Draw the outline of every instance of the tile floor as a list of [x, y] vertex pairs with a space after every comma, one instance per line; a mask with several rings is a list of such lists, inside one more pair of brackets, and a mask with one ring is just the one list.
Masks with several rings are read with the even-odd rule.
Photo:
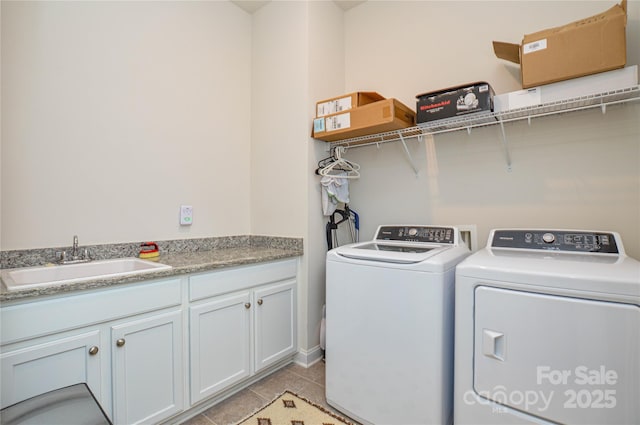
[[259, 381], [195, 417], [183, 423], [182, 425], [234, 425], [287, 390], [291, 391], [310, 401], [331, 411], [336, 411], [327, 405], [325, 397], [325, 362], [318, 362], [309, 368], [305, 368], [296, 364], [291, 364]]

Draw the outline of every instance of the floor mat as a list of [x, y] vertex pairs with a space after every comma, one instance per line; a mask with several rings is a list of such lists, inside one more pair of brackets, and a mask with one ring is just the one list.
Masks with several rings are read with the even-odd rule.
[[289, 391], [285, 392], [253, 414], [247, 418], [241, 421], [238, 425], [334, 425], [343, 424], [354, 425], [354, 424], [315, 404]]

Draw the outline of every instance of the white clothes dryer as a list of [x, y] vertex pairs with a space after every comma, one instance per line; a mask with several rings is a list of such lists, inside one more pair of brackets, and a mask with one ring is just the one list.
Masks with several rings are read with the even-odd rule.
[[361, 423], [381, 425], [451, 424], [453, 410], [453, 350], [454, 286], [455, 266], [470, 253], [456, 228], [433, 226], [380, 226], [373, 241], [342, 246], [327, 252], [326, 313], [326, 397], [329, 404]]
[[454, 423], [459, 424], [640, 424], [640, 262], [626, 256], [619, 233], [598, 231], [501, 229], [492, 231], [486, 248], [470, 256], [456, 268]]

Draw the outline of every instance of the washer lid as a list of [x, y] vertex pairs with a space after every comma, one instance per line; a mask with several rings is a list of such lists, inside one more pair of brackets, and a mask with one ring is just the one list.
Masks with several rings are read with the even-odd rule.
[[[386, 263], [407, 264], [424, 263], [438, 263], [437, 269], [448, 268], [457, 263], [470, 253], [466, 246], [459, 243], [459, 232], [457, 228], [448, 226], [402, 225], [383, 225], [378, 227], [374, 241], [352, 244], [339, 247], [334, 249], [332, 254], [345, 258]], [[437, 260], [427, 262], [426, 260], [431, 259], [447, 250], [448, 255], [439, 255]]]
[[355, 259], [394, 263], [409, 264], [421, 262], [450, 248], [447, 246], [443, 246], [431, 244], [398, 242], [394, 241], [372, 241], [368, 242], [348, 245], [336, 249], [336, 253], [340, 256]]

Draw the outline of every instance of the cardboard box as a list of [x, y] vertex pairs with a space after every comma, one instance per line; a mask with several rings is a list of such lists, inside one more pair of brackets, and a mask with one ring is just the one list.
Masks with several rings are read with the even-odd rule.
[[320, 117], [341, 112], [353, 108], [361, 106], [381, 100], [386, 98], [375, 92], [355, 92], [353, 93], [347, 94], [329, 99], [323, 100], [316, 103], [316, 117]]
[[507, 93], [494, 96], [494, 111], [498, 113], [521, 108], [531, 107], [593, 95], [601, 94], [627, 88], [638, 86], [638, 65], [628, 67], [546, 85]]
[[626, 10], [627, 2], [623, 0], [621, 3], [600, 14], [559, 27], [548, 29], [524, 36], [521, 45], [494, 41], [493, 46], [496, 57], [520, 64], [522, 87], [528, 88], [624, 67], [626, 63], [626, 40], [625, 31], [627, 16]]
[[415, 112], [396, 99], [385, 99], [349, 110], [348, 111], [314, 119], [314, 126], [313, 137], [320, 140], [329, 141], [335, 141], [401, 129], [413, 126], [415, 121]]
[[432, 92], [420, 94], [416, 96], [417, 100], [416, 109], [417, 113], [416, 120], [418, 124], [427, 122], [483, 112], [491, 112], [493, 108], [493, 99], [494, 91], [488, 83], [484, 82], [477, 82], [466, 85], [454, 87]]

